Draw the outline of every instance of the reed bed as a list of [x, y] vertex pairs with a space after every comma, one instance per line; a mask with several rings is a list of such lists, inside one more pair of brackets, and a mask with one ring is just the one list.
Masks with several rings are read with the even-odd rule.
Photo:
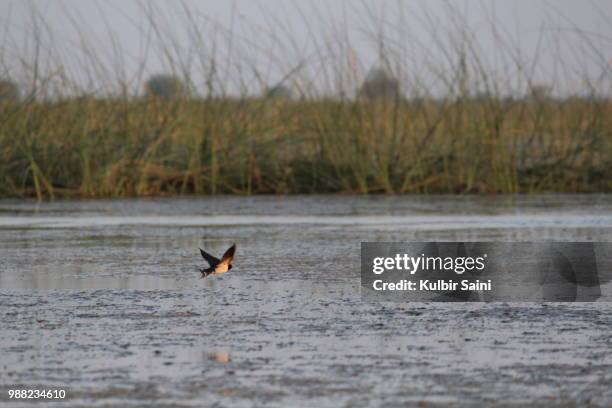
[[[383, 193], [387, 194], [440, 193], [612, 192], [612, 101], [607, 97], [610, 68], [588, 36], [578, 32], [578, 40], [585, 44], [576, 60], [592, 59], [601, 69], [597, 76], [583, 74], [584, 93], [554, 96], [543, 91], [533, 80], [532, 61], [523, 61], [507, 41], [500, 39], [514, 84], [493, 74], [477, 46], [477, 39], [465, 33], [467, 22], [457, 18], [457, 10], [449, 9], [455, 23], [449, 43], [432, 34], [432, 43], [444, 50], [435, 72], [423, 77], [412, 74], [409, 52], [396, 44], [392, 37], [410, 34], [392, 31], [388, 38], [374, 30], [379, 55], [379, 78], [368, 79], [362, 64], [340, 51], [352, 48], [348, 40], [317, 43], [316, 54], [301, 58], [288, 39], [284, 48], [271, 41], [286, 54], [267, 57], [282, 74], [274, 89], [257, 70], [248, 42], [227, 30], [225, 38], [214, 44], [203, 44], [200, 22], [184, 17], [191, 51], [199, 60], [196, 68], [190, 67], [155, 9], [145, 6], [150, 35], [177, 84], [167, 95], [146, 81], [145, 71], [130, 79], [116, 67], [122, 66], [119, 51], [106, 61], [83, 35], [81, 45], [67, 61], [64, 53], [41, 57], [44, 33], [49, 28], [36, 10], [32, 10], [32, 47], [3, 49], [0, 57], [20, 55], [21, 84], [29, 84], [20, 97], [0, 98], [0, 196], [39, 198], [145, 196], [197, 194]], [[226, 76], [220, 75], [220, 61], [226, 61]], [[258, 92], [243, 84], [260, 82]], [[377, 28], [388, 24], [372, 17]], [[570, 67], [572, 61], [561, 60], [557, 64]]]

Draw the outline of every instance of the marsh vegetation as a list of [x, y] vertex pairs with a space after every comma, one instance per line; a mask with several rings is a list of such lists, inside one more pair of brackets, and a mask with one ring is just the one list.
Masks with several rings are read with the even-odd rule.
[[[167, 73], [149, 73], [143, 60], [136, 71], [132, 71], [110, 26], [108, 32], [110, 49], [102, 50], [75, 17], [66, 12], [80, 43], [60, 46], [42, 11], [33, 7], [25, 46], [7, 39], [0, 50], [5, 79], [0, 84], [0, 196], [33, 196], [37, 198], [195, 194], [324, 193], [447, 193], [606, 192], [612, 189], [612, 103], [609, 98], [611, 66], [596, 42], [590, 34], [573, 27], [565, 37], [571, 37], [571, 53], [555, 33], [541, 32], [538, 53], [526, 56], [493, 19], [487, 29], [495, 34], [495, 58], [490, 58], [465, 16], [449, 5], [444, 28], [427, 14], [418, 22], [430, 36], [425, 40], [415, 38], [410, 29], [413, 21], [401, 13], [396, 21], [388, 21], [364, 10], [362, 31], [378, 56], [374, 64], [360, 60], [342, 22], [334, 22], [324, 37], [311, 33], [312, 52], [305, 54], [288, 28], [271, 18], [271, 28], [252, 28], [270, 43], [256, 44], [233, 28], [178, 8], [181, 33], [153, 4], [141, 6], [145, 22], [138, 23], [148, 53], [162, 61]], [[539, 54], [549, 49], [554, 73], [548, 83], [541, 83]], [[573, 91], [564, 85], [580, 83]]]

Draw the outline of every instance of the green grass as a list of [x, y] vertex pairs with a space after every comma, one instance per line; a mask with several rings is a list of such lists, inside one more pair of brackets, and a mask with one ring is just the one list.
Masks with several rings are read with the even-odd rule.
[[376, 102], [319, 100], [301, 101], [267, 99], [163, 100], [152, 98], [125, 100], [99, 100], [79, 98], [55, 102], [17, 105], [5, 102], [0, 107], [0, 196], [35, 196], [40, 199], [65, 196], [88, 197], [142, 196], [186, 194], [336, 193], [462, 193], [573, 192], [599, 192], [612, 190], [611, 140], [612, 102], [579, 99], [539, 102], [521, 100], [501, 102], [497, 100], [420, 101], [390, 100]]
[[[8, 35], [0, 47], [0, 68], [6, 78], [17, 71], [23, 96], [19, 100], [11, 81], [5, 81], [0, 96], [0, 197], [103, 197], [202, 194], [379, 193], [460, 193], [612, 192], [612, 101], [609, 97], [612, 66], [597, 44], [606, 40], [570, 26], [569, 32], [541, 30], [537, 57], [532, 61], [495, 20], [485, 22], [496, 41], [493, 63], [465, 15], [449, 4], [442, 16], [395, 13], [398, 21], [376, 17], [364, 2], [361, 33], [372, 42], [379, 58], [372, 83], [367, 80], [368, 67], [351, 41], [347, 21], [305, 22], [315, 49], [307, 55], [282, 21], [271, 18], [271, 27], [255, 27], [240, 19], [226, 28], [204, 16], [190, 13], [188, 3], [178, 3], [179, 23], [171, 21], [154, 3], [142, 3], [142, 21], [136, 23], [147, 54], [162, 61], [169, 74], [148, 76], [146, 61], [138, 61], [139, 72], [126, 70], [126, 58], [110, 24], [107, 51], [85, 34], [89, 31], [67, 11], [68, 20], [79, 37], [77, 43], [57, 41], [43, 10], [32, 5], [27, 37], [17, 42]], [[539, 83], [540, 51], [553, 50], [551, 83]], [[583, 88], [571, 95], [552, 97], [547, 88], [578, 82]], [[430, 37], [418, 38], [410, 28], [420, 23]], [[271, 81], [264, 71], [280, 74], [281, 81]]]

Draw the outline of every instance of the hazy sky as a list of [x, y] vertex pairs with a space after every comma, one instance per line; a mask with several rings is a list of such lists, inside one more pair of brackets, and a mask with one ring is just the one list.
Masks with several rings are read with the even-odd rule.
[[402, 79], [403, 86], [409, 91], [420, 87], [433, 93], [444, 92], [456, 83], [462, 55], [466, 55], [470, 86], [483, 86], [478, 71], [485, 70], [489, 79], [512, 92], [525, 90], [526, 77], [538, 84], [553, 86], [556, 92], [586, 92], [588, 82], [606, 92], [610, 82], [609, 66], [612, 59], [612, 1], [608, 0], [499, 0], [344, 1], [218, 0], [183, 1], [77, 0], [0, 0], [1, 42], [0, 75], [12, 77], [21, 82], [31, 82], [35, 66], [40, 72], [38, 81], [70, 82], [80, 89], [91, 90], [116, 87], [120, 80], [135, 92], [142, 87], [142, 80], [152, 74], [166, 72], [188, 76], [198, 92], [205, 92], [209, 86], [229, 92], [256, 92], [287, 77], [287, 83], [299, 88], [317, 89], [321, 92], [335, 92], [342, 88], [354, 88], [373, 66], [387, 64], [387, 68]]

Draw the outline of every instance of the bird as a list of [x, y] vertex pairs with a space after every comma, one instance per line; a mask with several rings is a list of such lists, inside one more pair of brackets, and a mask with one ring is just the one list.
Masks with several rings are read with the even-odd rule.
[[231, 263], [233, 259], [235, 253], [236, 247], [235, 243], [225, 252], [220, 260], [206, 252], [200, 248], [200, 252], [202, 256], [207, 262], [209, 265], [209, 267], [200, 269], [203, 278], [204, 278], [211, 274], [222, 274], [228, 272], [232, 267]]

